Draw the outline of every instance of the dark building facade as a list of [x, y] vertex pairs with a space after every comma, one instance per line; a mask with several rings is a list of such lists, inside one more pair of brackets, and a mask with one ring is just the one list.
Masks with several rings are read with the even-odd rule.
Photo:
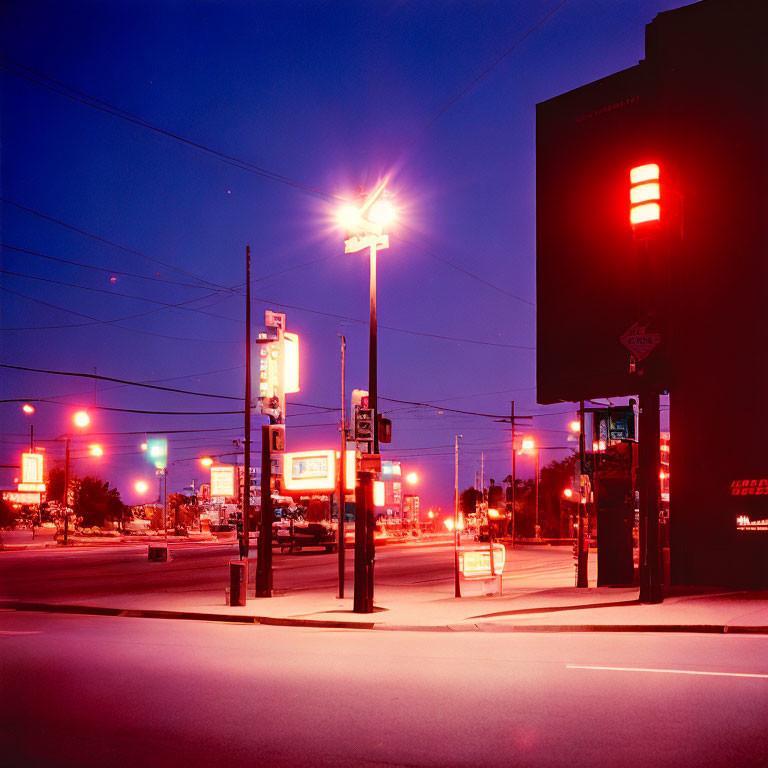
[[[768, 521], [768, 473], [768, 230], [764, 223], [768, 210], [768, 64], [763, 34], [768, 25], [768, 3], [758, 0], [708, 0], [658, 15], [646, 28], [646, 57], [638, 65], [537, 105], [537, 401], [546, 403], [638, 394], [638, 371], [659, 390], [670, 393], [670, 428], [675, 446], [670, 472], [670, 559], [672, 583], [690, 585], [768, 586]], [[660, 165], [661, 229], [653, 240], [635, 240], [629, 220], [629, 169], [644, 163]], [[630, 369], [630, 352], [619, 339], [634, 323], [643, 321], [661, 342], [633, 373]]]

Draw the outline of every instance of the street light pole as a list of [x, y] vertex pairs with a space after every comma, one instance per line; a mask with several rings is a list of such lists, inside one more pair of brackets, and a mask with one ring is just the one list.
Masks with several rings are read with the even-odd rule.
[[515, 401], [511, 400], [511, 412], [510, 416], [511, 428], [512, 464], [512, 490], [511, 494], [512, 512], [512, 548], [514, 548], [515, 538], [515, 532], [516, 512], [515, 508], [516, 498], [516, 460], [515, 437]]
[[370, 324], [369, 347], [369, 406], [372, 410], [373, 454], [379, 454], [378, 415], [377, 390], [377, 246], [374, 240], [370, 246]]
[[345, 562], [345, 507], [346, 485], [346, 444], [347, 440], [346, 431], [345, 404], [345, 360], [346, 342], [344, 334], [339, 334], [341, 341], [341, 423], [340, 427], [341, 437], [341, 455], [339, 465], [339, 476], [338, 501], [339, 507], [337, 533], [338, 561], [338, 599], [344, 598]]

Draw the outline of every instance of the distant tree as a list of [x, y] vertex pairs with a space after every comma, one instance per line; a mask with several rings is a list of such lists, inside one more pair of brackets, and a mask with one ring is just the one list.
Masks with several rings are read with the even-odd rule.
[[88, 476], [79, 480], [79, 486], [76, 496], [74, 510], [76, 515], [83, 518], [83, 525], [87, 527], [97, 526], [102, 527], [106, 519], [118, 520], [122, 518], [124, 505], [120, 499], [119, 491], [115, 488], [109, 489], [109, 482], [104, 482], [98, 478]]
[[483, 498], [482, 493], [473, 487], [469, 487], [462, 492], [460, 498], [461, 509], [465, 515], [475, 514], [478, 503], [482, 502]]
[[12, 505], [0, 498], [0, 529], [14, 526], [19, 517], [18, 511], [12, 507]]
[[49, 471], [47, 491], [47, 499], [50, 501], [54, 501], [63, 502], [64, 482], [65, 473], [63, 468], [55, 467]]

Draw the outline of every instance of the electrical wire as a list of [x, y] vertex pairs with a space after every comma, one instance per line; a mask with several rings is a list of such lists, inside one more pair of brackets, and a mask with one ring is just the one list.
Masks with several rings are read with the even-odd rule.
[[[0, 63], [0, 68], [16, 76], [38, 85], [69, 99], [180, 142], [214, 156], [222, 162], [266, 179], [329, 199], [342, 199], [317, 189], [291, 180], [286, 177], [236, 157], [229, 155], [156, 126], [142, 118], [135, 117], [121, 108], [95, 98], [34, 71], [6, 56], [1, 57], [15, 66], [33, 73], [34, 77]], [[55, 81], [58, 87], [50, 84]]]
[[0, 363], [1, 368], [53, 375], [81, 378], [118, 383], [123, 385], [203, 397], [242, 401], [240, 397], [209, 393], [202, 393], [189, 390], [127, 380], [91, 373], [43, 369]]

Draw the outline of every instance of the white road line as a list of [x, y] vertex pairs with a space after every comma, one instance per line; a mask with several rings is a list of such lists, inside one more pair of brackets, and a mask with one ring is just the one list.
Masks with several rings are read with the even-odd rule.
[[768, 679], [768, 674], [752, 673], [743, 673], [717, 672], [698, 670], [665, 669], [651, 668], [615, 667], [583, 665], [565, 665], [569, 669], [595, 670], [604, 671], [635, 672], [657, 673], [678, 674], [708, 676], [717, 676], [747, 678], [757, 678]]

